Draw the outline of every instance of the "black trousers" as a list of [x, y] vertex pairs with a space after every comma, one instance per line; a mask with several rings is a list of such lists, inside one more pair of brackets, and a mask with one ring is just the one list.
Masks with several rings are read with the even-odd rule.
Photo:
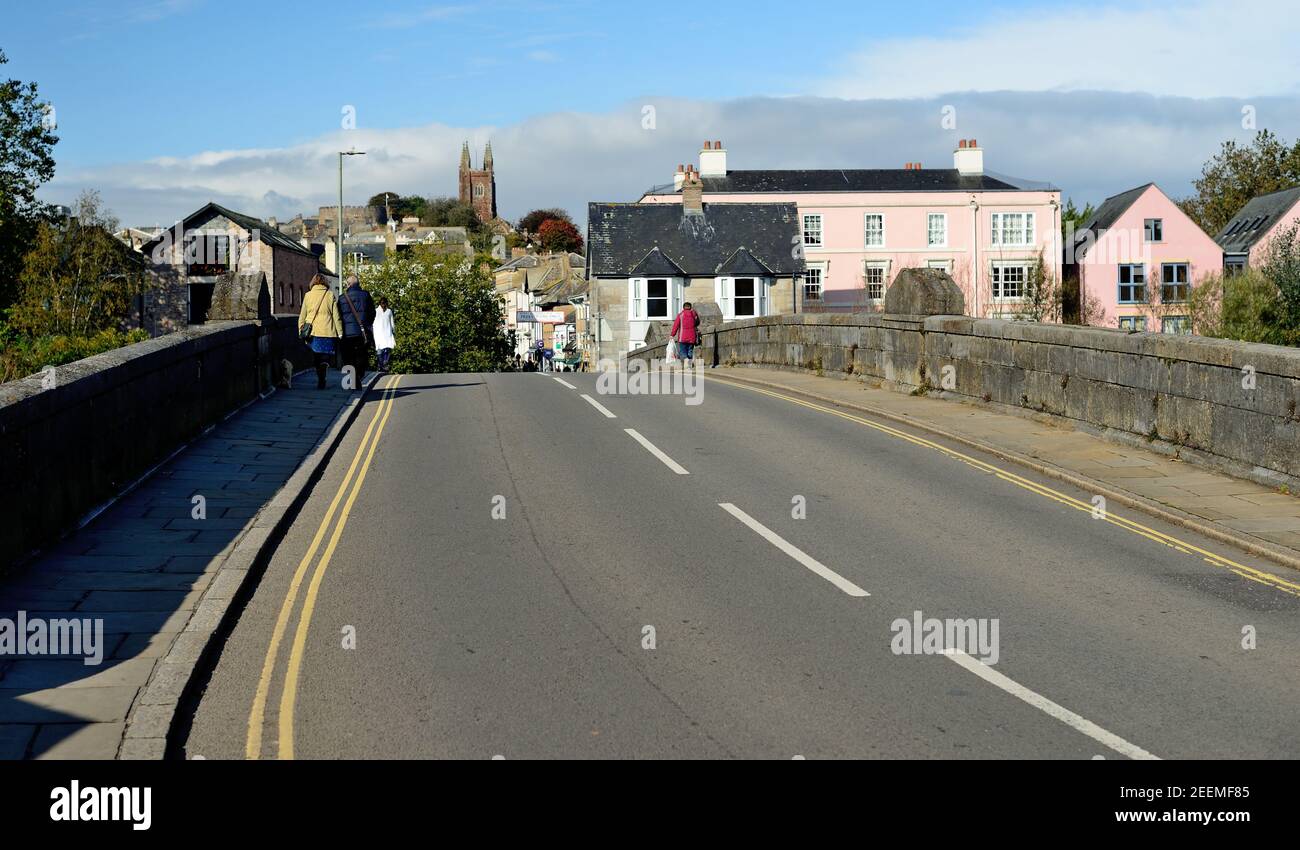
[[354, 336], [352, 337], [345, 337], [341, 340], [342, 348], [342, 358], [344, 366], [351, 365], [355, 367], [358, 386], [368, 364], [369, 354], [366, 337], [362, 336]]

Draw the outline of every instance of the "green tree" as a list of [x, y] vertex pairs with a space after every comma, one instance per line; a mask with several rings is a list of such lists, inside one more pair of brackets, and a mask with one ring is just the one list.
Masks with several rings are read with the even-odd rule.
[[463, 203], [458, 198], [444, 197], [429, 198], [426, 204], [426, 214], [422, 220], [425, 225], [437, 227], [464, 227], [475, 233], [482, 229], [483, 224], [471, 204]]
[[1283, 330], [1278, 287], [1258, 269], [1249, 269], [1237, 274], [1214, 273], [1199, 281], [1191, 292], [1187, 312], [1191, 319], [1193, 332], [1202, 336], [1272, 344], [1294, 344], [1294, 340]]
[[142, 259], [112, 235], [119, 223], [103, 208], [97, 192], [84, 192], [75, 203], [72, 217], [65, 223], [40, 222], [31, 249], [24, 258], [18, 298], [10, 310], [9, 324], [18, 332], [32, 338], [53, 335], [86, 337], [103, 330], [118, 330], [134, 300], [144, 290], [145, 276]]
[[1266, 129], [1258, 132], [1250, 145], [1240, 145], [1232, 139], [1223, 143], [1219, 152], [1204, 165], [1201, 177], [1194, 181], [1195, 195], [1179, 202], [1179, 206], [1209, 234], [1216, 234], [1254, 197], [1294, 186], [1300, 182], [1300, 140], [1288, 145]]
[[386, 297], [394, 313], [396, 343], [390, 368], [396, 372], [421, 373], [494, 371], [505, 367], [510, 350], [504, 323], [503, 300], [495, 294], [494, 282], [484, 263], [437, 253], [423, 245], [387, 258], [383, 264], [362, 267], [360, 274], [363, 284], [375, 298]]
[[[17, 296], [16, 283], [22, 268], [22, 259], [35, 234], [39, 220], [47, 214], [47, 207], [35, 198], [39, 186], [53, 177], [55, 168], [52, 150], [58, 139], [54, 132], [53, 112], [39, 98], [36, 84], [10, 79], [0, 81], [0, 310], [10, 305]], [[8, 62], [6, 55], [0, 49], [0, 66]]]
[[[1080, 210], [1071, 197], [1061, 209], [1061, 231], [1063, 239], [1068, 240], [1076, 231], [1080, 230], [1092, 219], [1096, 211], [1093, 205], [1089, 203]], [[1062, 244], [1069, 244], [1067, 241]]]
[[1268, 242], [1263, 252], [1260, 272], [1272, 282], [1278, 291], [1280, 322], [1283, 334], [1291, 345], [1300, 344], [1300, 222], [1294, 222], [1276, 233]]

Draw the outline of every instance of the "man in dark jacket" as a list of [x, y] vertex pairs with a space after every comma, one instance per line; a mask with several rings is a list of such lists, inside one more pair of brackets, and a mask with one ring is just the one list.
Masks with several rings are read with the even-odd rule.
[[359, 389], [361, 378], [365, 373], [369, 358], [368, 343], [369, 334], [375, 318], [375, 309], [371, 295], [360, 287], [359, 281], [355, 274], [347, 278], [347, 287], [338, 300], [339, 313], [343, 321], [342, 355], [344, 366], [352, 365], [355, 369]]

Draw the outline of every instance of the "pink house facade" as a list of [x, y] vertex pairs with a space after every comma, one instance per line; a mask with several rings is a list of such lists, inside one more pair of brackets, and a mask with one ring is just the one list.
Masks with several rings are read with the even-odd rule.
[[1223, 249], [1194, 222], [1157, 186], [1152, 183], [1109, 197], [1075, 235], [1066, 253], [1067, 275], [1077, 277], [1087, 319], [1093, 324], [1136, 331], [1191, 333], [1188, 305], [1191, 290], [1210, 274], [1223, 270]]
[[1300, 186], [1259, 196], [1247, 203], [1216, 237], [1216, 241], [1224, 251], [1225, 269], [1232, 271], [1260, 265], [1271, 241], [1279, 233], [1300, 221]]
[[[927, 169], [910, 162], [903, 169], [815, 170], [730, 170], [722, 142], [705, 142], [697, 174], [703, 183], [705, 200], [714, 203], [759, 202], [795, 203], [798, 209], [801, 236], [790, 250], [803, 253], [807, 271], [796, 287], [795, 311], [881, 310], [885, 292], [902, 268], [935, 267], [945, 268], [965, 293], [967, 313], [981, 317], [1008, 317], [1016, 314], [1029, 270], [1041, 254], [1045, 266], [1058, 280], [1061, 272], [1060, 192], [1053, 187], [985, 173], [982, 152], [974, 140], [963, 140], [955, 152], [952, 169]], [[674, 184], [653, 188], [642, 197], [641, 203], [681, 203], [681, 184], [695, 167], [680, 166]]]

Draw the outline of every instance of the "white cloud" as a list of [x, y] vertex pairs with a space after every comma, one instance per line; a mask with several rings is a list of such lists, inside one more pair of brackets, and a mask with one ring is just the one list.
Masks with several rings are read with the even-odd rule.
[[944, 92], [972, 90], [996, 91], [1102, 90], [1204, 98], [1292, 94], [1300, 90], [1300, 54], [1294, 47], [1300, 39], [1300, 20], [1294, 0], [1194, 0], [1178, 3], [1146, 1], [1106, 6], [1077, 5], [985, 13], [985, 23], [944, 36], [883, 39], [871, 42], [842, 63], [842, 69], [831, 78], [813, 84], [813, 93], [837, 97], [929, 97]]
[[[507, 126], [464, 128], [435, 125], [404, 129], [339, 131], [291, 148], [212, 151], [194, 156], [61, 170], [42, 196], [53, 202], [69, 203], [81, 188], [97, 188], [121, 220], [136, 225], [170, 223], [212, 199], [247, 213], [284, 218], [337, 202], [337, 151], [354, 146], [369, 153], [345, 162], [347, 201], [356, 204], [381, 191], [426, 195], [455, 195], [461, 141], [470, 139], [476, 162], [489, 138], [495, 153], [500, 214], [513, 219], [536, 207], [563, 206], [584, 222], [588, 201], [632, 201], [653, 184], [669, 181], [677, 164], [695, 162], [704, 137], [725, 140], [732, 168], [900, 168], [905, 161], [920, 161], [927, 167], [951, 168], [951, 151], [957, 138], [978, 138], [991, 171], [1055, 183], [1076, 200], [1098, 202], [1108, 195], [1154, 180], [1174, 196], [1187, 193], [1202, 164], [1227, 139], [1248, 140], [1253, 134], [1241, 127], [1241, 102], [1094, 92], [1062, 93], [1001, 93], [948, 95], [928, 100], [844, 100], [824, 98], [755, 98], [722, 102], [664, 99], [638, 100], [606, 113], [554, 113]], [[1295, 98], [1254, 98], [1259, 124], [1289, 139], [1300, 133], [1300, 102]], [[644, 105], [654, 105], [657, 130], [642, 129]], [[944, 106], [955, 107], [956, 129], [941, 128]]]

